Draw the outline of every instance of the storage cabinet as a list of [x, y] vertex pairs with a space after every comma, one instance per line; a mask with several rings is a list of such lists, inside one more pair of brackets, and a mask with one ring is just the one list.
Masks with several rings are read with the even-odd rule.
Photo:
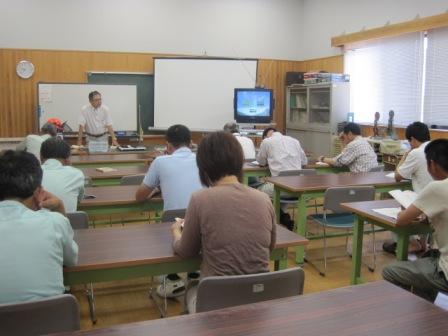
[[345, 82], [337, 82], [339, 83], [308, 85], [291, 85], [286, 88], [286, 134], [298, 138], [302, 145], [307, 151], [311, 152], [313, 157], [320, 155], [330, 156], [333, 152], [332, 147], [332, 141], [337, 134], [337, 124], [346, 120], [349, 109], [350, 96], [349, 95], [349, 83]]

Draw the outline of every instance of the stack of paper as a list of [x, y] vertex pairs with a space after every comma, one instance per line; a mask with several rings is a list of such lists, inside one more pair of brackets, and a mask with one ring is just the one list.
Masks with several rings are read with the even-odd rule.
[[97, 168], [96, 169], [96, 170], [104, 173], [117, 171], [117, 169], [109, 167], [99, 167]]
[[373, 209], [373, 211], [382, 215], [393, 218], [393, 219], [397, 219], [398, 215], [398, 214], [401, 210], [401, 208], [399, 207], [397, 208], [387, 208]]

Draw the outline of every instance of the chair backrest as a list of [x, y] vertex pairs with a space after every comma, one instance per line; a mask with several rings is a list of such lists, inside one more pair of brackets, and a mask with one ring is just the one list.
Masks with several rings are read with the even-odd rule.
[[280, 271], [247, 275], [225, 276], [218, 276], [208, 277], [201, 280], [198, 286], [196, 306], [196, 312], [202, 312], [234, 306], [299, 295], [303, 293], [304, 277], [304, 271], [300, 268], [293, 268]]
[[330, 210], [334, 213], [344, 213], [348, 211], [343, 209], [340, 206], [341, 203], [356, 202], [370, 201], [374, 200], [375, 196], [375, 188], [372, 186], [355, 186], [351, 187], [336, 187], [328, 188], [325, 193], [323, 206], [325, 211]]
[[0, 333], [3, 335], [19, 336], [24, 335], [39, 335], [60, 332], [76, 331], [80, 329], [80, 320], [79, 307], [75, 297], [67, 294], [61, 295], [34, 301], [6, 304], [0, 304]]
[[316, 175], [317, 173], [316, 169], [300, 169], [298, 170], [290, 170], [280, 171], [278, 176], [293, 176], [310, 175]]
[[371, 168], [369, 172], [377, 172], [384, 171], [384, 164], [379, 164], [378, 166]]
[[135, 175], [123, 176], [120, 180], [120, 185], [139, 185], [142, 183], [145, 176], [145, 174], [139, 174]]
[[174, 210], [168, 210], [164, 211], [161, 217], [161, 221], [164, 222], [174, 222], [176, 217], [183, 218], [185, 217], [186, 209], [176, 209]]
[[69, 220], [71, 225], [74, 230], [79, 229], [87, 229], [89, 226], [89, 219], [87, 213], [83, 211], [75, 211], [77, 212], [66, 213], [66, 216]]

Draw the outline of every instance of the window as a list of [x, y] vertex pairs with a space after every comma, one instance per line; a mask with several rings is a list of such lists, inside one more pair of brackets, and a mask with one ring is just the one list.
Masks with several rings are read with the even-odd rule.
[[423, 117], [423, 121], [429, 125], [448, 126], [448, 28], [434, 30], [428, 31], [428, 43], [426, 59], [426, 72]]
[[350, 50], [345, 53], [345, 72], [350, 73], [351, 91], [351, 109], [357, 122], [373, 122], [375, 112], [380, 112], [381, 116], [380, 123], [387, 123], [389, 110], [393, 110], [395, 114], [395, 125], [407, 125], [412, 122], [421, 119], [423, 77], [424, 51], [424, 38], [423, 33], [412, 33], [397, 37], [381, 39], [370, 43], [366, 46]]

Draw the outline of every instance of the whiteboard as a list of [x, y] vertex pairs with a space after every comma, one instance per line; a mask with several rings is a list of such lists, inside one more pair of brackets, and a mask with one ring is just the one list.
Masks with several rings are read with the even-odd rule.
[[174, 124], [184, 124], [192, 130], [219, 130], [228, 122], [234, 120], [234, 110], [233, 101], [235, 88], [255, 88], [257, 73], [257, 60], [221, 59], [173, 58], [155, 58], [154, 63], [154, 128], [167, 128]]
[[102, 96], [102, 103], [109, 107], [113, 123], [114, 131], [137, 131], [137, 85], [97, 84], [82, 84], [38, 83], [38, 96], [40, 116], [39, 117], [39, 129], [50, 118], [59, 118], [62, 122], [66, 122], [74, 131], [78, 131], [79, 125], [79, 117], [82, 107], [89, 104], [88, 94], [93, 91], [99, 91]]

